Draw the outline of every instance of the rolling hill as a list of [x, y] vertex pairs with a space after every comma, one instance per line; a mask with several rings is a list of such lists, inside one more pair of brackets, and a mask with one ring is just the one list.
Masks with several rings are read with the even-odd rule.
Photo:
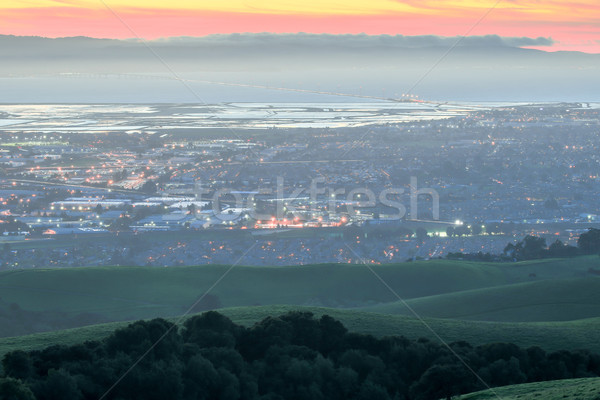
[[457, 397], [457, 400], [476, 400], [499, 399], [506, 400], [529, 399], [558, 400], [566, 399], [577, 400], [596, 400], [600, 399], [600, 378], [584, 378], [580, 379], [559, 380], [544, 382], [539, 382], [508, 386], [495, 388], [491, 390], [473, 393]]
[[[488, 321], [519, 322], [559, 321], [574, 320], [600, 316], [600, 276], [572, 279], [548, 280], [449, 293], [407, 300], [406, 303], [416, 312], [424, 317]], [[366, 308], [363, 310], [383, 313], [413, 315], [403, 302], [398, 301]]]
[[[14, 302], [27, 309], [44, 310], [52, 306], [68, 312], [101, 311], [119, 316], [127, 314], [129, 310], [153, 309], [178, 312], [180, 307], [189, 305], [225, 272], [228, 266], [203, 266], [159, 268], [155, 267], [98, 267], [22, 270], [0, 272], [0, 286], [3, 302]], [[327, 306], [351, 306], [357, 303], [395, 301], [394, 296], [382, 289], [381, 283], [363, 265], [342, 265], [325, 264], [289, 267], [235, 267], [211, 293], [218, 295], [224, 306], [238, 306], [260, 304], [302, 304], [320, 302]], [[535, 280], [575, 277], [585, 275], [590, 267], [600, 267], [600, 257], [585, 257], [576, 259], [546, 260], [507, 264], [439, 260], [431, 261], [383, 265], [371, 267], [405, 299], [532, 281], [531, 275], [536, 274]]]
[[[159, 267], [99, 267], [0, 271], [0, 336], [11, 336], [88, 325], [96, 323], [182, 315], [212, 285], [223, 276], [221, 281], [193, 311], [222, 307], [239, 307], [263, 305], [284, 305], [353, 308], [378, 306], [367, 310], [388, 313], [399, 313], [395, 297], [366, 266], [325, 264], [289, 267], [250, 267], [238, 266], [228, 271], [228, 266]], [[493, 287], [497, 290], [534, 281], [556, 285], [563, 280], [591, 276], [587, 270], [600, 267], [600, 257], [581, 257], [574, 259], [542, 260], [505, 264], [440, 260], [372, 266], [373, 270], [403, 298], [422, 302], [425, 316], [432, 309], [431, 316], [449, 317], [448, 314], [432, 312], [444, 307], [434, 305], [435, 296], [459, 296], [454, 299], [456, 306], [463, 304], [460, 296], [469, 291], [481, 290], [478, 295], [482, 296]], [[595, 305], [570, 319], [600, 315], [593, 313]], [[513, 318], [509, 315], [500, 319], [525, 321], [540, 320], [537, 316]], [[465, 304], [463, 309], [469, 311], [474, 305]], [[432, 306], [424, 306], [428, 298], [432, 300]], [[527, 302], [529, 298], [523, 295], [520, 300]]]

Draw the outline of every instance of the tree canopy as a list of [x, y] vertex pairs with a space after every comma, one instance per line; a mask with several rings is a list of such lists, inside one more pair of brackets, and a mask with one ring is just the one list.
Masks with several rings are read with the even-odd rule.
[[[556, 379], [596, 376], [600, 373], [600, 356], [584, 351], [547, 353], [539, 348], [522, 349], [512, 344], [499, 343], [475, 347], [463, 342], [452, 343], [448, 347], [422, 339], [415, 341], [400, 336], [380, 338], [350, 332], [338, 321], [328, 316], [316, 318], [310, 313], [294, 312], [267, 318], [249, 328], [238, 325], [219, 313], [212, 311], [188, 319], [181, 328], [163, 319], [136, 322], [117, 330], [106, 339], [68, 346], [51, 346], [43, 350], [10, 352], [2, 359], [3, 374], [0, 378], [0, 399], [44, 400], [97, 399], [106, 394], [105, 399], [169, 399], [176, 400], [199, 399], [228, 399], [272, 400], [279, 399], [435, 400], [485, 388], [474, 372], [492, 386]], [[108, 393], [109, 388], [118, 381], [117, 385]]]

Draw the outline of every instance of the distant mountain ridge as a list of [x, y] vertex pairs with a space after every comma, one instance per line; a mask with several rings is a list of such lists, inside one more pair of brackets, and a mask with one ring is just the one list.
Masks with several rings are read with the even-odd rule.
[[[490, 35], [459, 37], [445, 37], [433, 35], [407, 36], [403, 35], [329, 34], [317, 34], [297, 33], [293, 34], [253, 33], [218, 34], [198, 37], [181, 36], [144, 41], [155, 46], [175, 45], [184, 46], [238, 46], [283, 44], [291, 46], [331, 46], [361, 48], [376, 46], [403, 48], [446, 47], [452, 46], [469, 47], [502, 47], [551, 46], [554, 42], [551, 38], [505, 37], [497, 35]], [[0, 43], [6, 45], [12, 42], [23, 44], [43, 43], [48, 44], [105, 44], [129, 46], [136, 45], [143, 45], [144, 39], [110, 39], [81, 36], [53, 38], [30, 36], [0, 35]]]
[[[513, 38], [494, 35], [467, 37], [336, 35], [292, 34], [230, 34], [193, 38], [185, 37], [161, 39], [146, 42], [136, 39], [121, 40], [80, 37], [56, 38], [0, 36], [2, 55], [0, 78], [45, 78], [40, 82], [13, 80], [4, 82], [5, 102], [165, 102], [191, 102], [189, 91], [174, 81], [170, 85], [155, 84], [139, 89], [135, 82], [113, 81], [57, 80], [65, 74], [161, 74], [173, 78], [173, 74], [190, 79], [223, 82], [248, 83], [306, 89], [381, 95], [383, 90], [390, 95], [406, 93], [409, 89], [423, 98], [459, 101], [598, 101], [600, 90], [600, 55], [577, 52], [550, 52], [530, 48], [551, 48], [552, 38]], [[226, 91], [221, 87], [195, 87], [197, 92], [203, 93], [203, 100], [211, 102], [248, 100], [267, 101], [278, 93], [240, 89]], [[324, 96], [288, 95], [289, 101], [321, 101]]]
[[[345, 65], [346, 60], [336, 59], [341, 55], [353, 55], [358, 57], [352, 60], [359, 65], [377, 66], [378, 62], [400, 58], [413, 64], [419, 60], [411, 59], [414, 55], [427, 57], [428, 53], [432, 53], [432, 57], [440, 57], [440, 51], [454, 47], [451, 53], [460, 53], [462, 58], [467, 55], [499, 53], [502, 57], [523, 55], [561, 59], [574, 56], [577, 60], [599, 60], [600, 55], [572, 52], [549, 53], [544, 51], [525, 48], [523, 46], [549, 46], [554, 42], [549, 38], [522, 38], [502, 37], [495, 35], [464, 37], [413, 36], [363, 35], [265, 34], [233, 34], [229, 35], [214, 35], [196, 38], [180, 37], [146, 41], [135, 39], [123, 40], [82, 37], [49, 38], [29, 36], [0, 35], [0, 43], [4, 61], [35, 59], [57, 62], [65, 58], [73, 60], [98, 59], [107, 62], [112, 59], [145, 60], [156, 57], [149, 48], [161, 55], [172, 59], [214, 63], [221, 59], [244, 59], [251, 55], [253, 59], [245, 59], [251, 66], [261, 61], [255, 58], [281, 59], [287, 57], [294, 59], [312, 55], [318, 58], [318, 62], [336, 65]], [[383, 59], [361, 58], [361, 55], [377, 56]]]

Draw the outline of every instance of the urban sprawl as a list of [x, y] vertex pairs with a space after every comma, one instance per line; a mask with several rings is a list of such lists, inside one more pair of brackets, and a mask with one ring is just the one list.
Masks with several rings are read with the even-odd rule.
[[381, 263], [445, 257], [452, 253], [489, 253], [492, 258], [503, 253], [505, 246], [531, 235], [575, 245], [580, 233], [600, 225], [600, 107], [589, 103], [543, 104], [436, 105], [391, 103], [164, 105], [0, 105], [0, 269], [102, 265], [149, 265], [160, 266], [209, 264], [284, 265], [337, 262], [348, 263]]

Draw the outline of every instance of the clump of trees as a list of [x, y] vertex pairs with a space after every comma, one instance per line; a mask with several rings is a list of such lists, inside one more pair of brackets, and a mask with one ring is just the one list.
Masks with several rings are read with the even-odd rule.
[[515, 260], [520, 261], [547, 258], [566, 258], [584, 255], [600, 254], [600, 229], [591, 228], [586, 232], [581, 234], [578, 240], [577, 247], [567, 244], [558, 239], [548, 246], [545, 239], [534, 235], [528, 235], [522, 240], [516, 243], [509, 243], [504, 249], [502, 254], [496, 255], [481, 252], [475, 253], [452, 252], [447, 254], [446, 258], [473, 261], [482, 261], [486, 262], [495, 261], [511, 261]]
[[[328, 316], [316, 318], [311, 313], [293, 312], [276, 317], [269, 317], [249, 328], [237, 325], [219, 313], [211, 311], [187, 320], [181, 329], [166, 320], [139, 321], [117, 331], [102, 341], [92, 341], [70, 346], [53, 346], [37, 351], [13, 351], [2, 359], [3, 374], [0, 378], [0, 398], [50, 400], [97, 399], [106, 394], [105, 399], [227, 399], [272, 400], [289, 399], [434, 400], [482, 389], [482, 383], [458, 360], [457, 355], [490, 386], [495, 386], [547, 380], [600, 375], [600, 356], [586, 351], [548, 353], [537, 347], [523, 349], [513, 344], [498, 343], [475, 347], [465, 342], [451, 343], [450, 348], [422, 339], [416, 341], [397, 336], [381, 338], [349, 332], [341, 323]], [[115, 382], [119, 383], [107, 394], [108, 390]]]
[[529, 235], [522, 240], [515, 244], [509, 243], [504, 250], [505, 255], [517, 260], [527, 260], [545, 258], [557, 258], [574, 257], [579, 255], [600, 254], [600, 229], [590, 228], [588, 231], [580, 235], [577, 247], [569, 245], [558, 240], [547, 246], [545, 238]]
[[580, 251], [584, 254], [600, 254], [600, 229], [591, 228], [585, 233], [581, 235], [578, 240], [578, 247]]

